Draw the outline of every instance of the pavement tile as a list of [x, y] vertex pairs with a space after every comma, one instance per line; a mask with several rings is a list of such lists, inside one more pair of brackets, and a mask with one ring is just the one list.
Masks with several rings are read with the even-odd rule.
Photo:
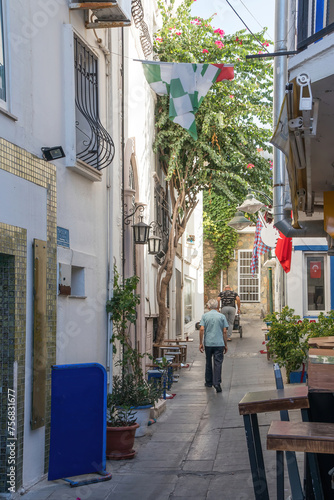
[[183, 471], [204, 472], [211, 471], [213, 470], [214, 462], [213, 460], [191, 460], [187, 459], [184, 463], [182, 469]]
[[[194, 342], [188, 344], [188, 360], [190, 368], [179, 372], [179, 381], [173, 385], [171, 392], [176, 394], [175, 398], [167, 401], [165, 412], [159, 417], [155, 425], [150, 426], [145, 437], [136, 438], [134, 447], [137, 453], [132, 460], [107, 461], [107, 471], [113, 473], [111, 481], [74, 488], [60, 481], [49, 482], [45, 480], [34, 486], [30, 491], [14, 500], [75, 500], [79, 497], [83, 500], [165, 500], [177, 499], [188, 500], [253, 500], [254, 492], [248, 457], [243, 420], [238, 411], [238, 404], [247, 392], [274, 389], [275, 385], [272, 362], [258, 352], [262, 349], [263, 334], [262, 330], [263, 322], [256, 318], [244, 317], [243, 322], [243, 338], [234, 335], [223, 364], [223, 392], [218, 394], [212, 389], [204, 388], [204, 376], [205, 356], [198, 351], [198, 334], [194, 332]], [[258, 414], [270, 498], [276, 498], [275, 453], [265, 450], [266, 432], [271, 421], [280, 418], [279, 413]], [[300, 412], [294, 410], [289, 417], [299, 422]], [[289, 496], [289, 483], [286, 479], [285, 499]], [[299, 454], [298, 459], [302, 473], [303, 454]]]

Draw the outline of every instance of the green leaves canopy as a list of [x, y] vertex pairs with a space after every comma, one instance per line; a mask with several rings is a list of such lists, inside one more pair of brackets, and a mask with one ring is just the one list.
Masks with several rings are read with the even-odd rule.
[[[159, 155], [162, 167], [172, 188], [178, 192], [182, 190], [185, 194], [185, 205], [182, 214], [193, 207], [198, 192], [205, 190], [204, 198], [206, 202], [206, 235], [214, 240], [223, 240], [215, 236], [220, 227], [215, 222], [217, 203], [227, 209], [219, 214], [220, 219], [227, 219], [236, 207], [246, 196], [248, 186], [268, 192], [271, 181], [271, 161], [262, 152], [271, 151], [268, 141], [271, 135], [272, 107], [272, 62], [267, 59], [256, 59], [246, 60], [246, 55], [264, 52], [269, 44], [263, 33], [257, 33], [256, 37], [260, 42], [244, 30], [232, 35], [225, 35], [221, 27], [214, 27], [214, 18], [206, 19], [191, 17], [192, 0], [186, 0], [173, 14], [174, 2], [167, 8], [161, 1], [159, 5], [163, 20], [163, 27], [155, 35], [154, 48], [158, 60], [172, 62], [207, 63], [219, 63], [234, 64], [235, 72], [235, 80], [215, 83], [208, 93], [196, 114], [196, 122], [198, 138], [195, 142], [186, 131], [168, 119], [169, 99], [165, 96], [157, 98], [156, 120], [157, 132], [154, 148]], [[223, 256], [218, 266], [228, 262], [227, 255], [230, 251], [222, 251]], [[217, 197], [222, 200], [209, 204], [208, 197], [213, 201]], [[215, 226], [210, 234], [210, 219]], [[224, 234], [226, 227], [226, 223], [222, 229]]]

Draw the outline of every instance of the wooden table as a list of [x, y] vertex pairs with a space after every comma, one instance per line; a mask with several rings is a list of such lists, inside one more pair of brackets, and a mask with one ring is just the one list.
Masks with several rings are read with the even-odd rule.
[[264, 464], [257, 415], [259, 413], [297, 409], [301, 409], [303, 421], [308, 419], [307, 410], [309, 408], [308, 389], [306, 386], [293, 386], [280, 389], [265, 391], [251, 392], [247, 393], [239, 403], [239, 414], [243, 416], [249, 457], [252, 475], [254, 491], [256, 500], [269, 500], [269, 496]]

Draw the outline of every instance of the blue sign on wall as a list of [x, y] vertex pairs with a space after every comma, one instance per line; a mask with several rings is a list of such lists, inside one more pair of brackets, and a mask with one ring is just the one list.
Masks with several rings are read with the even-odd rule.
[[70, 247], [69, 238], [69, 230], [61, 227], [57, 226], [57, 244], [58, 246], [62, 246], [68, 248]]
[[107, 376], [105, 368], [101, 365], [96, 363], [88, 364], [58, 365], [52, 366], [51, 392], [51, 424], [50, 447], [49, 470], [48, 479], [52, 480], [92, 473], [103, 473], [106, 468], [106, 409], [107, 387]]

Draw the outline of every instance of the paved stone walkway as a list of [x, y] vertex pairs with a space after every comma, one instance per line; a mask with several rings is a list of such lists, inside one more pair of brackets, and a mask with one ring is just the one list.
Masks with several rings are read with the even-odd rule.
[[[224, 358], [222, 392], [218, 394], [213, 388], [204, 388], [204, 371], [205, 355], [198, 352], [198, 331], [193, 334], [194, 341], [188, 344], [188, 368], [181, 369], [179, 381], [173, 385], [172, 392], [177, 395], [167, 402], [166, 411], [158, 418], [157, 423], [149, 427], [146, 436], [136, 439], [135, 446], [137, 453], [134, 459], [125, 461], [107, 461], [107, 469], [113, 476], [111, 481], [74, 488], [60, 480], [51, 482], [43, 481], [19, 498], [26, 500], [131, 500], [166, 500], [170, 499], [225, 500], [253, 500], [254, 495], [242, 418], [238, 411], [238, 404], [246, 392], [275, 388], [272, 364], [260, 350], [264, 349], [263, 342], [262, 321], [241, 315], [243, 338], [233, 332], [232, 342], [228, 343], [229, 352]], [[264, 455], [270, 498], [276, 499], [275, 470], [275, 453], [265, 450]], [[264, 449], [266, 432], [272, 419], [279, 419], [279, 413], [259, 414], [260, 431]], [[286, 499], [289, 494], [288, 481], [286, 483]]]

